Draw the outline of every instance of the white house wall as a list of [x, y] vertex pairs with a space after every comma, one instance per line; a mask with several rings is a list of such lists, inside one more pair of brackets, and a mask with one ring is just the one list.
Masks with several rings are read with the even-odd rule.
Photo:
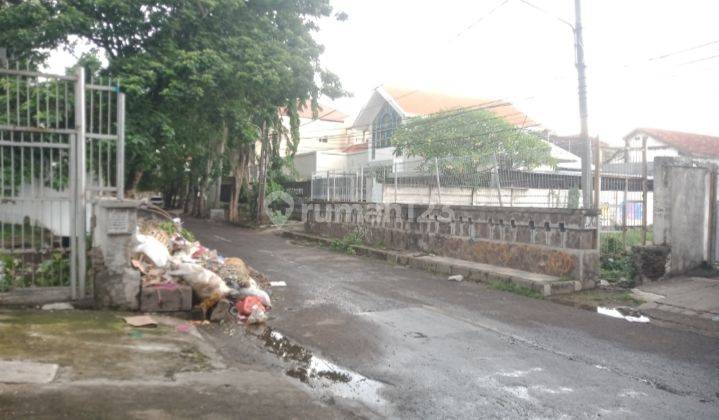
[[[304, 153], [313, 151], [336, 150], [347, 146], [350, 144], [348, 139], [346, 127], [344, 122], [337, 122], [321, 120], [313, 120], [300, 118], [300, 141], [298, 147], [297, 153]], [[323, 137], [327, 137], [327, 143], [319, 140]], [[289, 127], [289, 120], [287, 117], [287, 127]]]
[[294, 176], [301, 180], [310, 179], [317, 166], [317, 152], [310, 152], [308, 153], [298, 154], [294, 157], [293, 161], [295, 172]]
[[[647, 162], [653, 162], [656, 157], [677, 157], [681, 155], [678, 150], [655, 138], [647, 135]], [[643, 151], [640, 149], [643, 148], [643, 135], [637, 135], [628, 140], [627, 144], [629, 148], [634, 149], [629, 151], [629, 162], [643, 162]]]

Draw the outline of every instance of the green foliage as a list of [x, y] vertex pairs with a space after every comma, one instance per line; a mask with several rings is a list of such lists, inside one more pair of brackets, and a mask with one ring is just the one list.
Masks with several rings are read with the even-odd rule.
[[398, 128], [391, 140], [395, 148], [395, 155], [418, 156], [424, 158], [425, 162], [434, 164], [436, 158], [441, 169], [446, 172], [458, 173], [475, 171], [479, 168], [493, 167], [498, 164], [503, 169], [514, 169], [518, 168], [533, 169], [540, 165], [548, 165], [552, 166], [556, 164], [550, 154], [551, 146], [536, 136], [518, 129], [486, 109], [442, 111], [429, 116], [411, 118]]
[[630, 252], [625, 248], [621, 233], [602, 233], [600, 236], [600, 278], [615, 283], [621, 283], [620, 285], [626, 287], [633, 287], [634, 283], [635, 271]]
[[490, 283], [489, 287], [493, 289], [498, 290], [509, 292], [527, 297], [538, 299], [543, 299], [542, 294], [530, 288], [522, 286], [508, 282], [504, 282], [496, 281]]
[[34, 282], [36, 286], [62, 286], [69, 285], [70, 275], [69, 276], [70, 265], [68, 256], [60, 252], [54, 252], [49, 259], [43, 261], [37, 268]]
[[21, 260], [10, 255], [0, 254], [0, 292], [5, 292], [11, 289], [15, 279], [21, 278]]
[[175, 223], [171, 221], [163, 221], [158, 224], [158, 228], [166, 233], [171, 236], [178, 233], [186, 240], [190, 242], [195, 242], [196, 240], [194, 234], [188, 230], [184, 228], [180, 228], [178, 229]]
[[[8, 46], [10, 56], [32, 58], [39, 63], [49, 50], [60, 47], [72, 50], [76, 39], [91, 43], [98, 52], [81, 60], [89, 73], [118, 77], [127, 96], [126, 158], [129, 182], [140, 178], [142, 187], [164, 191], [166, 195], [204, 198], [211, 182], [229, 171], [238, 160], [237, 150], [256, 159], [252, 148], [262, 128], [285, 135], [278, 110], [287, 109], [290, 117], [290, 152], [294, 153], [299, 137], [297, 104], [310, 103], [315, 111], [320, 94], [335, 97], [345, 94], [337, 76], [323, 68], [318, 60], [324, 48], [313, 39], [319, 19], [333, 14], [328, 0], [278, 1], [252, 0], [80, 0], [34, 0], [0, 3], [0, 45]], [[108, 62], [107, 68], [99, 69], [97, 55], [104, 55]], [[279, 155], [279, 147], [273, 144], [270, 155]], [[345, 13], [335, 15], [338, 20], [346, 19]]]
[[283, 211], [279, 210], [270, 210], [269, 218], [274, 225], [281, 226], [285, 224], [286, 224], [289, 219], [289, 218]]
[[193, 233], [188, 230], [185, 228], [181, 228], [180, 233], [187, 241], [194, 242], [196, 241], [196, 238]]
[[569, 189], [568, 193], [568, 197], [567, 208], [571, 209], [575, 209], [579, 208], [580, 192], [578, 188], [574, 186]]
[[356, 254], [354, 247], [358, 246], [363, 244], [362, 234], [356, 230], [345, 235], [342, 239], [336, 239], [331, 242], [330, 247], [334, 250], [347, 253], [347, 254], [354, 255]]
[[54, 286], [65, 286], [70, 284], [70, 268], [68, 255], [60, 251], [56, 251], [51, 253], [49, 258], [44, 260], [38, 264], [26, 263], [23, 260], [12, 255], [0, 254], [0, 292], [5, 292], [15, 287], [27, 287], [33, 285], [41, 287]]

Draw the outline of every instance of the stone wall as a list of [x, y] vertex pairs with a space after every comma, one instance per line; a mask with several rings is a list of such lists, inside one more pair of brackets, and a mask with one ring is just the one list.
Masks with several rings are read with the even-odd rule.
[[401, 204], [337, 203], [312, 202], [303, 209], [306, 232], [340, 238], [354, 231], [359, 232], [366, 245], [383, 246], [397, 250], [426, 252], [438, 255], [579, 280], [583, 282], [583, 287], [592, 287], [597, 279], [599, 268], [599, 253], [596, 247], [596, 212], [577, 209], [550, 209], [461, 206], [437, 206]]
[[649, 281], [654, 281], [663, 277], [667, 272], [667, 267], [669, 264], [669, 257], [670, 251], [669, 247], [652, 245], [650, 246], [636, 246], [632, 247], [632, 262], [635, 273], [635, 280], [637, 284], [642, 284]]

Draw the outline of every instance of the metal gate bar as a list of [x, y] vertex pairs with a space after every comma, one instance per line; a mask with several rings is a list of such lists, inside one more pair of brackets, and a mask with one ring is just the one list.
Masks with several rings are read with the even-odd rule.
[[[86, 291], [86, 243], [88, 208], [97, 199], [112, 197], [123, 198], [124, 181], [124, 122], [125, 100], [117, 82], [107, 79], [107, 84], [86, 81], [84, 69], [78, 69], [74, 75], [57, 75], [31, 70], [29, 64], [23, 69], [16, 63], [13, 69], [0, 68], [0, 255], [8, 254], [7, 260], [13, 265], [16, 261], [33, 268], [27, 279], [24, 272], [15, 274], [14, 285], [42, 286], [36, 280], [42, 266], [55, 264], [60, 259], [59, 281], [65, 282], [64, 270], [68, 271], [70, 293], [73, 298], [85, 297]], [[0, 281], [9, 268], [0, 265]]]

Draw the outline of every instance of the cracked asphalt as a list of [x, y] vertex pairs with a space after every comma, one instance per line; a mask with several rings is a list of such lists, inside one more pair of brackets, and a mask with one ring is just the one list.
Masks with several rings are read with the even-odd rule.
[[273, 287], [272, 329], [328, 361], [381, 384], [376, 395], [329, 395], [321, 389], [309, 389], [321, 400], [353, 408], [358, 415], [370, 417], [517, 418], [719, 418], [719, 340], [692, 332], [666, 328], [653, 324], [635, 324], [567, 306], [493, 290], [476, 283], [447, 281], [444, 277], [367, 258], [346, 255], [311, 244], [293, 242], [270, 230], [256, 231], [200, 220], [186, 220], [186, 224], [207, 247], [216, 248], [225, 256], [240, 256], [274, 281], [286, 281], [287, 287]]

